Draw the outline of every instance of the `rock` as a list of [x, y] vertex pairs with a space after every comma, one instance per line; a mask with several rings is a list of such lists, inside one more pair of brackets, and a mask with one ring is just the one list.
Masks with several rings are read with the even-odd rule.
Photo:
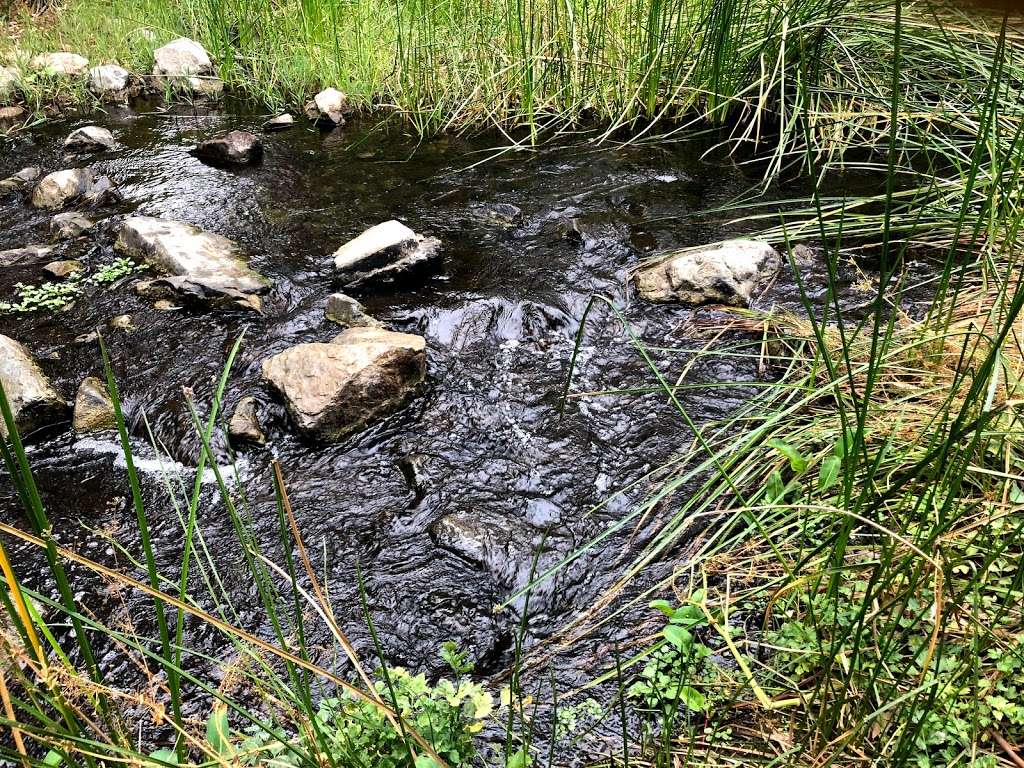
[[8, 267], [20, 264], [29, 264], [38, 262], [48, 257], [53, 248], [49, 246], [34, 245], [8, 250], [0, 251], [0, 267]]
[[126, 332], [130, 332], [135, 329], [131, 315], [127, 314], [122, 314], [112, 317], [108, 322], [108, 326], [112, 329]]
[[164, 299], [156, 301], [153, 305], [153, 309], [160, 311], [171, 311], [179, 309], [177, 305], [171, 301]]
[[255, 397], [246, 396], [239, 401], [229, 421], [228, 427], [229, 437], [235, 442], [262, 445], [266, 444], [266, 437], [258, 420]]
[[343, 125], [345, 121], [345, 115], [351, 112], [346, 95], [334, 88], [328, 88], [315, 95], [314, 100], [306, 104], [305, 113], [309, 119], [319, 124], [329, 127], [333, 127]]
[[65, 239], [77, 237], [90, 229], [94, 226], [94, 222], [79, 212], [72, 211], [57, 214], [51, 219], [50, 226], [51, 236], [55, 239]]
[[345, 285], [354, 288], [372, 284], [389, 283], [414, 275], [437, 265], [440, 260], [440, 241], [435, 238], [428, 238], [418, 235], [400, 222], [392, 220], [375, 226], [339, 248], [334, 255], [335, 267]]
[[505, 203], [496, 203], [480, 206], [477, 210], [477, 216], [485, 223], [506, 229], [510, 229], [522, 223], [523, 215], [522, 210], [516, 205]]
[[11, 126], [15, 123], [24, 120], [28, 114], [27, 110], [23, 107], [19, 105], [0, 107], [0, 127], [7, 127]]
[[331, 321], [345, 327], [383, 327], [380, 322], [366, 313], [363, 307], [357, 300], [342, 293], [335, 293], [328, 297], [324, 316]]
[[99, 337], [98, 331], [94, 330], [75, 337], [74, 342], [76, 344], [82, 344], [80, 345], [96, 343]]
[[295, 123], [294, 117], [288, 113], [283, 113], [266, 121], [262, 127], [265, 132], [275, 132], [290, 129]]
[[10, 67], [0, 67], [0, 105], [11, 100], [15, 97], [19, 79], [17, 71]]
[[779, 257], [775, 250], [766, 243], [749, 240], [730, 240], [680, 252], [652, 265], [642, 267], [634, 276], [639, 297], [654, 302], [678, 301], [693, 304], [718, 303], [739, 306], [748, 306], [758, 283], [772, 276], [778, 269]]
[[66, 277], [76, 272], [80, 272], [83, 268], [82, 262], [75, 260], [61, 260], [48, 263], [43, 267], [43, 271], [58, 279]]
[[65, 139], [64, 148], [68, 150], [80, 150], [93, 151], [112, 148], [116, 143], [110, 130], [97, 126], [85, 126], [75, 130]]
[[149, 217], [130, 217], [122, 223], [115, 246], [118, 251], [144, 260], [163, 277], [140, 284], [139, 289], [144, 293], [165, 288], [173, 292], [209, 302], [235, 304], [242, 307], [259, 309], [259, 295], [269, 289], [269, 281], [250, 268], [233, 241], [183, 222]]
[[173, 78], [186, 78], [213, 73], [213, 66], [209, 55], [202, 45], [188, 38], [181, 37], [155, 50], [153, 74], [158, 77]]
[[27, 167], [8, 177], [0, 181], [0, 193], [5, 193], [23, 188], [32, 182], [37, 180], [41, 174], [41, 169], [37, 167]]
[[490, 572], [503, 580], [514, 580], [516, 574], [524, 565], [528, 567], [532, 557], [532, 541], [534, 533], [517, 522], [495, 513], [460, 511], [440, 517], [430, 528], [431, 535], [437, 545], [452, 552]]
[[97, 204], [114, 195], [115, 189], [111, 181], [105, 176], [96, 176], [92, 170], [79, 168], [60, 171], [47, 175], [35, 187], [32, 197], [32, 202], [35, 207], [49, 209], [60, 208], [73, 201], [80, 199], [85, 202]]
[[105, 384], [99, 378], [90, 376], [83, 380], [78, 389], [75, 397], [72, 424], [74, 431], [80, 434], [118, 429], [113, 402], [108, 393]]
[[201, 160], [212, 165], [241, 165], [253, 163], [261, 159], [263, 154], [263, 148], [261, 140], [256, 136], [250, 133], [242, 131], [232, 131], [203, 141], [193, 150], [193, 154]]
[[262, 376], [284, 399], [285, 406], [294, 424], [305, 434], [329, 441], [337, 441], [376, 418], [400, 407], [424, 378], [426, 369], [425, 340], [419, 336], [372, 328], [355, 328], [343, 332], [330, 343], [310, 343], [297, 345], [263, 361]]
[[31, 60], [31, 66], [34, 70], [41, 71], [50, 76], [56, 76], [77, 77], [85, 74], [88, 68], [88, 59], [80, 55], [66, 52], [52, 52], [38, 55]]
[[[23, 437], [34, 430], [63, 419], [66, 415], [67, 405], [59, 396], [26, 348], [11, 338], [0, 334], [0, 380], [10, 405], [15, 424]], [[7, 429], [0, 418], [0, 436], [7, 437]]]
[[90, 68], [89, 73], [89, 87], [92, 92], [102, 95], [116, 94], [125, 90], [128, 86], [130, 79], [130, 73], [122, 67], [114, 64], [109, 64]]
[[192, 77], [183, 82], [183, 86], [195, 96], [211, 100], [216, 100], [223, 94], [224, 88], [224, 84], [221, 78], [210, 76], [208, 77]]

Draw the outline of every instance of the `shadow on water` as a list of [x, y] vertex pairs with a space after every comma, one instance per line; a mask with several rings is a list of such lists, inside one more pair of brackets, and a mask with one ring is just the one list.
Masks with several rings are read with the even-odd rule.
[[[324, 135], [304, 127], [266, 137], [263, 164], [242, 170], [209, 168], [187, 153], [199, 138], [227, 128], [258, 130], [262, 117], [236, 108], [213, 114], [116, 108], [93, 121], [113, 130], [120, 146], [97, 156], [64, 159], [60, 142], [77, 123], [55, 123], [9, 141], [0, 157], [0, 177], [32, 164], [48, 172], [87, 163], [117, 182], [125, 202], [98, 212], [109, 218], [86, 239], [57, 245], [52, 258], [80, 258], [94, 265], [110, 261], [115, 221], [129, 211], [184, 220], [235, 239], [274, 285], [262, 315], [157, 309], [125, 284], [94, 289], [56, 315], [0, 316], [0, 331], [26, 344], [69, 400], [81, 379], [102, 369], [98, 347], [75, 339], [118, 315], [131, 315], [131, 329], [105, 331], [138, 452], [161, 568], [175, 579], [182, 546], [180, 521], [167, 499], [161, 467], [177, 461], [186, 481], [199, 452], [183, 390], [207, 404], [229, 349], [244, 329], [246, 338], [225, 398], [227, 415], [242, 396], [255, 395], [271, 443], [237, 456], [253, 528], [273, 555], [278, 530], [269, 461], [279, 459], [306, 543], [325, 574], [335, 611], [364, 653], [370, 651], [356, 595], [355, 564], [360, 562], [386, 653], [394, 664], [440, 673], [439, 644], [453, 638], [470, 651], [483, 675], [500, 672], [509, 662], [518, 612], [492, 610], [527, 578], [533, 551], [547, 530], [543, 568], [619, 520], [650, 488], [641, 483], [591, 514], [590, 509], [672, 457], [690, 439], [678, 417], [658, 394], [574, 399], [562, 419], [557, 410], [579, 319], [591, 293], [612, 296], [644, 342], [657, 347], [702, 347], [695, 320], [714, 320], [717, 310], [638, 305], [626, 295], [627, 269], [655, 251], [721, 239], [737, 232], [702, 212], [725, 205], [753, 182], [724, 157], [702, 157], [706, 145], [696, 143], [597, 149], [580, 145], [506, 153], [483, 163], [495, 141], [452, 137], [426, 141], [367, 122]], [[429, 381], [408, 407], [337, 446], [310, 445], [290, 431], [281, 407], [258, 384], [260, 360], [298, 342], [327, 340], [338, 331], [322, 314], [332, 288], [329, 253], [367, 227], [392, 217], [444, 242], [443, 272], [414, 288], [359, 296], [370, 312], [395, 329], [423, 334], [428, 343]], [[67, 430], [35, 442], [31, 456], [60, 541], [104, 562], [131, 567], [111, 538], [137, 555], [136, 527], [118, 450], [112, 437], [78, 439]], [[531, 599], [527, 642], [545, 638], [591, 602], [616, 574], [627, 547], [641, 545], [658, 520], [647, 520], [643, 530], [609, 540], [537, 590]], [[574, 387], [586, 391], [653, 385], [653, 378], [614, 319], [598, 312], [586, 331]], [[212, 484], [206, 485], [200, 515], [203, 534], [243, 620], [261, 631], [254, 584], [244, 574], [234, 532]], [[754, 390], [756, 361], [702, 358], [687, 374], [691, 383], [733, 381], [736, 388], [687, 390], [684, 404], [702, 422], [729, 416]], [[16, 194], [0, 198], [0, 250], [49, 240], [48, 218]], [[150, 601], [114, 591], [87, 574], [79, 574], [89, 610], [148, 626]], [[607, 636], [572, 649], [559, 673], [570, 687], [607, 662]], [[39, 265], [0, 270], [0, 300], [11, 295], [15, 282], [39, 282]], [[783, 274], [758, 302], [797, 307], [796, 286]], [[203, 627], [191, 627], [192, 643], [216, 655], [226, 652]], [[21, 519], [9, 482], [0, 484], [0, 515]], [[32, 554], [18, 550], [19, 568], [33, 587]], [[676, 376], [688, 356], [657, 355]], [[846, 280], [851, 300], [859, 299], [856, 269]], [[222, 433], [214, 442], [222, 461], [229, 461]], [[150, 448], [143, 414], [162, 450]]]

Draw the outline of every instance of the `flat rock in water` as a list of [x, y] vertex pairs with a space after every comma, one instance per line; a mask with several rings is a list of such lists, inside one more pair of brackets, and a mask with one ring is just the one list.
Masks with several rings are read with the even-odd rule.
[[55, 278], [61, 279], [70, 275], [83, 269], [82, 262], [75, 260], [60, 260], [48, 263], [43, 267], [43, 271]]
[[259, 296], [269, 288], [269, 281], [249, 267], [234, 241], [183, 222], [149, 217], [130, 217], [122, 223], [115, 246], [118, 251], [144, 260], [162, 276], [145, 284], [146, 288], [153, 290], [165, 288], [173, 292], [216, 304], [225, 303], [259, 310]]
[[74, 403], [73, 418], [73, 429], [79, 434], [117, 429], [117, 425], [113, 402], [108, 393], [105, 385], [99, 378], [90, 376], [83, 380], [77, 391]]
[[181, 37], [155, 50], [153, 74], [158, 77], [175, 78], [186, 78], [210, 74], [213, 70], [213, 65], [208, 53], [202, 45], [192, 39]]
[[430, 528], [431, 535], [437, 545], [454, 553], [503, 580], [514, 581], [517, 573], [531, 561], [534, 532], [522, 524], [492, 512], [461, 511], [445, 515], [437, 520]]
[[274, 132], [286, 130], [292, 128], [295, 123], [294, 117], [288, 113], [283, 113], [265, 121], [262, 127], [265, 132]]
[[325, 315], [326, 319], [344, 327], [383, 327], [380, 322], [365, 312], [364, 308], [357, 300], [342, 293], [336, 293], [329, 296], [326, 304]]
[[78, 54], [66, 52], [51, 52], [35, 56], [31, 61], [31, 68], [52, 76], [60, 76], [77, 77], [85, 74], [88, 69], [88, 59]]
[[392, 220], [375, 226], [339, 248], [334, 255], [334, 265], [344, 285], [355, 288], [371, 285], [392, 283], [428, 270], [440, 263], [440, 240], [418, 235], [400, 222]]
[[77, 237], [90, 229], [94, 226], [94, 222], [82, 214], [76, 211], [72, 211], [57, 214], [51, 219], [50, 226], [51, 236], [55, 239], [65, 239]]
[[130, 73], [124, 68], [118, 65], [108, 64], [90, 68], [89, 73], [89, 88], [92, 92], [103, 95], [120, 93], [127, 88], [130, 80]]
[[[16, 341], [0, 334], [0, 380], [10, 404], [16, 427], [23, 437], [41, 427], [58, 422], [66, 416], [67, 404], [63, 401], [26, 348]], [[7, 437], [7, 429], [0, 418], [0, 436]]]
[[229, 437], [235, 442], [262, 445], [266, 444], [266, 437], [259, 422], [255, 398], [251, 396], [245, 396], [238, 403], [229, 421], [228, 428]]
[[112, 148], [115, 144], [115, 140], [110, 130], [97, 126], [91, 125], [79, 128], [74, 131], [65, 139], [64, 148], [70, 150], [99, 150]]
[[115, 193], [115, 187], [106, 176], [97, 176], [92, 170], [79, 168], [60, 171], [45, 176], [35, 187], [32, 197], [32, 203], [36, 208], [53, 209], [61, 208], [69, 203], [80, 200], [84, 202], [94, 204], [102, 202]]
[[308, 118], [316, 123], [330, 127], [339, 126], [345, 123], [345, 115], [351, 112], [346, 94], [334, 88], [327, 88], [317, 94], [311, 102], [307, 103], [304, 110]]
[[715, 303], [748, 307], [758, 284], [774, 275], [779, 267], [779, 256], [771, 246], [764, 242], [749, 240], [729, 240], [681, 252], [638, 270], [633, 279], [640, 297], [651, 302], [681, 302], [693, 304]]
[[202, 142], [193, 150], [193, 154], [203, 161], [212, 165], [243, 165], [256, 162], [262, 158], [263, 152], [262, 142], [258, 137], [251, 133], [243, 131], [232, 131], [222, 135], [211, 138]]
[[0, 193], [4, 193], [20, 189], [25, 187], [38, 179], [41, 174], [41, 169], [38, 167], [27, 167], [8, 177], [0, 181]]
[[49, 246], [35, 245], [19, 248], [0, 251], [0, 267], [8, 267], [20, 264], [29, 264], [41, 261], [48, 257], [53, 248]]
[[262, 362], [262, 378], [281, 395], [290, 417], [297, 428], [307, 435], [327, 441], [337, 441], [376, 418], [399, 408], [424, 378], [426, 370], [425, 340], [419, 336], [372, 328], [354, 328], [344, 332], [329, 343], [311, 343], [296, 345]]

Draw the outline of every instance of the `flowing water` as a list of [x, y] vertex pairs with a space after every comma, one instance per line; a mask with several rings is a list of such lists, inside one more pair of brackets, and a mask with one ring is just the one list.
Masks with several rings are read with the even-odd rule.
[[[371, 651], [356, 587], [356, 564], [364, 571], [370, 606], [391, 663], [440, 674], [439, 644], [451, 638], [469, 650], [481, 675], [499, 674], [508, 665], [523, 602], [497, 613], [493, 608], [527, 580], [534, 552], [547, 532], [539, 566], [552, 564], [622, 518], [652, 489], [642, 479], [691, 440], [677, 413], [658, 394], [573, 398], [561, 417], [558, 409], [580, 318], [592, 293], [614, 299], [639, 337], [651, 347], [702, 348], [713, 334], [701, 330], [725, 317], [715, 309], [644, 305], [627, 296], [627, 270], [656, 251], [717, 240], [738, 232], [705, 212], [728, 203], [756, 180], [700, 142], [594, 148], [581, 143], [497, 154], [498, 138], [420, 140], [371, 120], [325, 134], [303, 127], [265, 137], [265, 157], [259, 166], [228, 170], [205, 166], [188, 153], [197, 141], [225, 128], [257, 130], [263, 117], [238, 108], [208, 113], [141, 104], [91, 118], [114, 132], [119, 145], [112, 151], [70, 159], [63, 156], [62, 138], [85, 120], [48, 124], [0, 144], [0, 178], [32, 164], [48, 172], [87, 163], [116, 181], [124, 201], [89, 213], [105, 221], [79, 241], [59, 243], [52, 258], [78, 258], [94, 268], [115, 258], [111, 245], [118, 218], [129, 212], [184, 220], [238, 241], [256, 268], [274, 281], [262, 314], [194, 309], [159, 310], [132, 290], [129, 279], [110, 288], [91, 287], [69, 308], [54, 314], [0, 315], [0, 330], [29, 347], [62, 394], [70, 399], [85, 375], [103, 375], [98, 345], [79, 338], [101, 326], [122, 393], [162, 573], [176, 580], [183, 528], [164, 484], [191, 483], [199, 449], [188, 406], [189, 390], [204, 415], [231, 346], [245, 333], [225, 398], [226, 415], [244, 395], [256, 396], [269, 445], [242, 450], [234, 457], [255, 536], [273, 558], [278, 551], [278, 521], [270, 465], [279, 460], [305, 541], [326, 582], [335, 612], [364, 655]], [[282, 408], [259, 383], [260, 360], [293, 344], [330, 339], [339, 329], [324, 318], [325, 298], [333, 292], [330, 253], [363, 229], [393, 217], [443, 242], [445, 264], [440, 273], [410, 288], [359, 295], [369, 312], [394, 329], [424, 335], [428, 345], [429, 379], [406, 408], [337, 445], [312, 444], [292, 432]], [[95, 559], [140, 573], [127, 558], [141, 558], [135, 519], [116, 436], [77, 438], [66, 425], [33, 437], [31, 459], [59, 541]], [[544, 639], [591, 603], [658, 523], [656, 516], [605, 541], [532, 593], [527, 624], [527, 643]], [[655, 380], [611, 313], [596, 311], [583, 336], [573, 390], [594, 391], [653, 385]], [[198, 517], [204, 542], [243, 624], [269, 634], [228, 516], [208, 476]], [[730, 416], [755, 390], [747, 385], [761, 377], [756, 360], [698, 357], [687, 373], [689, 383], [735, 382], [735, 388], [688, 389], [683, 402], [700, 423]], [[152, 603], [74, 568], [83, 603], [95, 614], [152, 631]], [[48, 215], [31, 208], [24, 194], [0, 197], [0, 250], [48, 241]], [[568, 686], [607, 666], [609, 631], [569, 650], [559, 670]], [[799, 305], [796, 286], [784, 271], [758, 300], [760, 307]], [[225, 663], [234, 657], [213, 630], [191, 625], [190, 642]], [[0, 302], [13, 295], [14, 283], [41, 281], [37, 265], [0, 269]], [[13, 544], [24, 580], [45, 590], [32, 552]], [[1, 479], [0, 517], [23, 522], [9, 480]], [[433, 525], [449, 515], [467, 532], [460, 542], [437, 536]], [[672, 380], [693, 355], [657, 353]], [[102, 661], [114, 675], [132, 676], [130, 664], [112, 653]], [[222, 466], [233, 461], [221, 430], [213, 443]], [[864, 299], [851, 267], [846, 287], [850, 302]], [[811, 268], [810, 289], [821, 294], [823, 276]], [[628, 644], [644, 634], [634, 626], [617, 638]], [[130, 328], [109, 327], [117, 315], [130, 315]], [[205, 590], [197, 567], [192, 591]]]

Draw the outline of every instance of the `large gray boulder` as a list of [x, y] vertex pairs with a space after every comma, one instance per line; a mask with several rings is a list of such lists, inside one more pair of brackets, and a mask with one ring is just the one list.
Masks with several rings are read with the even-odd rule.
[[92, 204], [98, 204], [114, 194], [116, 188], [106, 176], [98, 176], [91, 169], [77, 168], [64, 170], [52, 173], [44, 177], [33, 190], [32, 203], [36, 208], [51, 209], [59, 209], [72, 202], [80, 201]]
[[396, 282], [435, 267], [441, 260], [440, 241], [435, 238], [418, 235], [406, 226], [394, 219], [372, 227], [339, 248], [333, 255], [335, 268], [343, 284], [348, 287], [355, 288]]
[[76, 77], [84, 75], [88, 69], [88, 59], [78, 54], [66, 52], [50, 52], [37, 55], [30, 62], [31, 68], [50, 76]]
[[113, 402], [107, 391], [105, 383], [96, 377], [90, 376], [83, 380], [77, 391], [74, 404], [72, 425], [75, 432], [80, 434], [117, 429], [116, 417]]
[[108, 64], [94, 67], [89, 70], [89, 89], [99, 95], [106, 95], [119, 94], [128, 87], [130, 80], [130, 73], [124, 68], [118, 65]]
[[113, 148], [115, 144], [115, 140], [112, 134], [108, 129], [93, 125], [89, 125], [77, 129], [67, 136], [64, 143], [64, 149], [75, 151], [96, 151]]
[[290, 417], [297, 428], [307, 435], [327, 441], [337, 441], [376, 418], [400, 407], [424, 378], [426, 370], [425, 340], [420, 336], [389, 331], [377, 328], [354, 328], [344, 332], [328, 343], [311, 343], [296, 345], [262, 362], [262, 378], [281, 395]]
[[144, 284], [143, 291], [158, 293], [165, 290], [215, 304], [224, 304], [259, 310], [261, 306], [259, 296], [269, 288], [269, 281], [250, 267], [234, 241], [183, 222], [137, 216], [126, 219], [120, 227], [115, 247], [121, 253], [144, 260], [161, 276]]
[[210, 75], [213, 71], [213, 65], [208, 53], [202, 45], [195, 41], [188, 38], [181, 37], [155, 50], [153, 74], [158, 77], [173, 78], [187, 78], [195, 76]]
[[[67, 406], [50, 383], [26, 348], [16, 341], [0, 334], [0, 380], [11, 408], [16, 427], [23, 437], [34, 430], [61, 420], [66, 416]], [[6, 426], [0, 418], [0, 436], [7, 437]]]
[[259, 161], [263, 155], [263, 146], [260, 138], [249, 132], [235, 130], [203, 141], [197, 145], [193, 153], [199, 159], [211, 165], [245, 165]]
[[716, 303], [738, 306], [749, 306], [757, 285], [775, 274], [779, 266], [779, 254], [765, 242], [749, 240], [730, 240], [680, 252], [637, 271], [634, 278], [639, 297], [652, 302], [681, 302], [693, 304]]

